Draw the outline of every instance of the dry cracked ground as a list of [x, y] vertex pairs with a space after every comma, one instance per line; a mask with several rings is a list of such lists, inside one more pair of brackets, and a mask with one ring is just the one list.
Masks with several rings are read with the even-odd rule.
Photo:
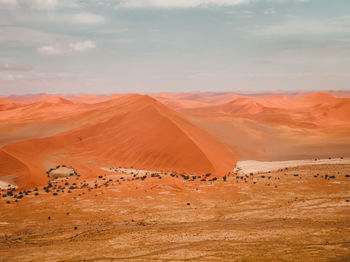
[[291, 168], [269, 173], [237, 176], [232, 173], [225, 182], [222, 178], [215, 181], [201, 181], [166, 175], [131, 180], [132, 175], [112, 174], [87, 180], [77, 177], [52, 181], [49, 191], [39, 186], [38, 191], [22, 192], [23, 197], [17, 203], [11, 196], [2, 196], [0, 206], [0, 261], [350, 261], [350, 176], [350, 165], [323, 165]]

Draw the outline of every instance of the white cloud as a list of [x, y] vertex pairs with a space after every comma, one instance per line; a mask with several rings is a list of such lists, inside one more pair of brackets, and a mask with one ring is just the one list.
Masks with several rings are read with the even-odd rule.
[[84, 52], [90, 49], [92, 49], [96, 47], [95, 43], [93, 41], [89, 40], [81, 42], [77, 42], [71, 43], [69, 45], [71, 49], [72, 50], [78, 52]]
[[105, 21], [105, 19], [103, 16], [95, 15], [97, 14], [85, 13], [80, 13], [72, 16], [72, 20], [74, 23], [83, 24], [94, 24], [101, 23]]
[[192, 8], [199, 7], [222, 6], [232, 6], [254, 2], [262, 1], [273, 2], [281, 2], [281, 3], [290, 1], [299, 2], [307, 2], [310, 0], [121, 0], [117, 6], [117, 7], [130, 8]]
[[59, 2], [58, 0], [23, 0], [23, 3], [31, 8], [41, 10], [51, 9], [55, 9], [58, 6]]
[[189, 8], [197, 7], [220, 6], [232, 6], [247, 3], [252, 1], [250, 0], [122, 0], [118, 6], [118, 7], [131, 8], [149, 7], [152, 8]]
[[[301, 3], [305, 3], [310, 1], [308, 0], [265, 0], [266, 2], [279, 3], [294, 2]], [[258, 1], [264, 1], [262, 0], [255, 0]]]
[[[60, 8], [77, 8], [81, 7], [80, 3], [76, 0], [17, 0], [18, 3], [23, 7], [29, 7], [30, 9], [41, 10], [54, 10]], [[2, 0], [5, 1], [7, 0]]]
[[81, 53], [85, 52], [96, 47], [96, 45], [93, 41], [89, 40], [85, 40], [87, 41], [80, 41], [72, 42], [65, 46], [59, 45], [48, 45], [37, 48], [37, 53], [43, 56], [57, 56], [76, 52]]
[[49, 45], [48, 46], [44, 46], [37, 48], [37, 52], [41, 55], [46, 56], [56, 56], [61, 55], [67, 52], [64, 51], [64, 50], [57, 46]]
[[[221, 6], [232, 6], [254, 2], [262, 1], [282, 3], [285, 2], [307, 2], [310, 0], [120, 0], [117, 7], [130, 8], [139, 8], [143, 7], [150, 8], [191, 8], [198, 7]], [[16, 7], [18, 3], [36, 10], [52, 10], [60, 7], [75, 8], [84, 6], [86, 3], [75, 0], [0, 0], [0, 8]], [[80, 23], [97, 23], [105, 21], [103, 17], [90, 14], [79, 14], [76, 18], [76, 22], [83, 21]], [[98, 0], [92, 1], [89, 2], [100, 6], [110, 6], [113, 2], [102, 0]]]

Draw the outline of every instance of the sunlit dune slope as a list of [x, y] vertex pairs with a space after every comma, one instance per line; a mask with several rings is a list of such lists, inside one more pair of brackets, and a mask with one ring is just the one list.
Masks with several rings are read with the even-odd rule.
[[58, 135], [45, 138], [29, 140], [9, 144], [2, 148], [3, 152], [15, 159], [1, 162], [0, 169], [5, 169], [9, 172], [14, 168], [19, 169], [21, 174], [18, 180], [19, 186], [24, 186], [42, 183], [45, 179], [44, 166], [45, 161], [56, 156], [65, 155], [74, 163], [74, 159], [91, 159], [100, 164], [113, 162], [117, 166], [132, 166], [136, 168], [155, 170], [163, 170], [193, 173], [211, 172], [219, 175], [223, 175], [233, 169], [235, 162], [234, 158], [226, 147], [206, 133], [183, 118], [180, 114], [165, 106], [149, 96], [131, 95], [102, 103], [98, 106], [105, 109], [105, 118], [97, 123], [77, 128]]

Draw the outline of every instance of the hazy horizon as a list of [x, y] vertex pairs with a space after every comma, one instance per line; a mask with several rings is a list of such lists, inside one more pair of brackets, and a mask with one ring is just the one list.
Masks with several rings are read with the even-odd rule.
[[305, 95], [319, 93], [334, 95], [334, 93], [348, 97], [350, 90], [276, 90], [268, 91], [270, 90], [262, 91], [246, 91], [191, 91], [169, 92], [165, 91], [157, 92], [122, 92], [100, 93], [79, 93], [75, 92], [59, 93], [50, 93], [46, 92], [36, 93], [24, 93], [18, 94], [14, 93], [2, 95], [0, 93], [0, 97], [6, 98], [14, 96], [22, 97], [31, 96], [35, 97], [36, 96], [45, 95], [56, 96], [60, 96], [64, 98], [75, 97], [86, 95], [104, 96], [123, 95], [149, 95], [151, 96], [163, 94], [189, 94], [212, 95], [216, 95], [233, 94], [245, 96], [254, 96], [277, 95]]

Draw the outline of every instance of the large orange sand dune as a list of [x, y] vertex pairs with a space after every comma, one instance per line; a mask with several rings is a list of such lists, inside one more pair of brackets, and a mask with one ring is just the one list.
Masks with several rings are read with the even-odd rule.
[[193, 173], [200, 173], [209, 172], [222, 175], [230, 171], [235, 163], [233, 156], [224, 145], [214, 139], [209, 135], [186, 120], [179, 114], [149, 96], [131, 95], [104, 102], [99, 104], [105, 117], [101, 117], [99, 122], [74, 129], [54, 136], [17, 142], [6, 145], [2, 149], [3, 160], [0, 164], [0, 168], [17, 176], [17, 183], [21, 186], [29, 186], [44, 183], [46, 179], [45, 168], [48, 162], [59, 162], [66, 158], [70, 164], [80, 165], [79, 161], [90, 160], [95, 162], [96, 167], [111, 164], [153, 170], [163, 170]]

